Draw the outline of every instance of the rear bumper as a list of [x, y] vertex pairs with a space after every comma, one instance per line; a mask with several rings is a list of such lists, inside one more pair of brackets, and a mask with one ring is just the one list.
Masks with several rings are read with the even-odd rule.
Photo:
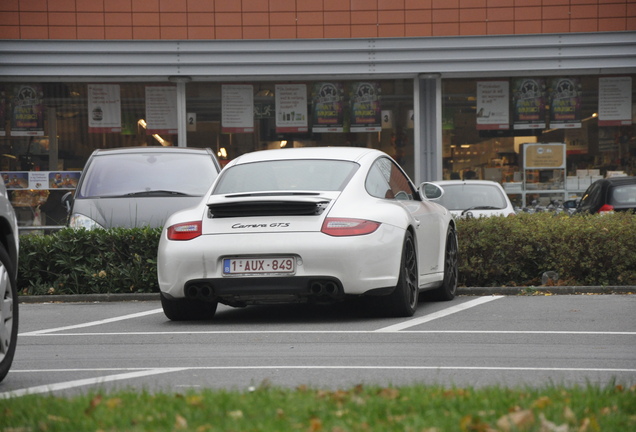
[[[375, 289], [396, 286], [398, 278], [404, 232], [398, 228], [383, 224], [376, 232], [368, 235], [349, 237], [333, 237], [320, 233], [304, 233], [300, 232], [220, 235], [204, 235], [189, 241], [168, 241], [163, 233], [158, 252], [158, 275], [160, 291], [173, 298], [186, 298], [186, 286], [204, 286], [213, 291], [215, 296], [254, 296], [275, 294], [302, 297], [312, 295], [312, 284], [317, 281], [325, 285], [331, 280], [338, 287], [338, 295], [359, 295]], [[226, 257], [247, 257], [253, 256], [296, 256], [296, 271], [294, 275], [224, 276], [222, 272], [222, 260]]]

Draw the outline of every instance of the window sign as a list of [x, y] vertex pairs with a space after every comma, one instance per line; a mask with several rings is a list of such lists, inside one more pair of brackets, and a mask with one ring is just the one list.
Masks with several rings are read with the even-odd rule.
[[565, 168], [566, 156], [566, 147], [564, 143], [536, 144], [524, 144], [524, 164], [526, 169], [536, 169], [551, 168], [556, 169], [561, 168]]
[[308, 132], [307, 93], [306, 84], [276, 84], [275, 89], [276, 117], [276, 129], [277, 133]]
[[545, 83], [544, 79], [536, 78], [523, 78], [513, 80], [513, 91], [514, 129], [546, 129], [545, 112]]
[[252, 85], [222, 85], [222, 133], [249, 133], [254, 132], [254, 94]]
[[581, 128], [581, 86], [579, 78], [554, 78], [550, 80], [550, 128]]
[[4, 89], [0, 89], [0, 136], [6, 136], [6, 131], [5, 129], [7, 121], [7, 97], [6, 93]]
[[351, 118], [350, 132], [380, 132], [382, 129], [381, 112], [381, 89], [378, 82], [353, 82], [350, 88], [350, 120]]
[[313, 121], [312, 132], [344, 132], [344, 87], [342, 83], [330, 83], [320, 82], [314, 84], [312, 92], [313, 110]]
[[43, 96], [42, 86], [38, 84], [21, 84], [13, 86], [12, 103], [11, 136], [44, 136], [43, 119], [44, 115], [42, 102]]
[[177, 95], [175, 86], [146, 86], [145, 90], [146, 102], [146, 122], [147, 126], [146, 135], [159, 134], [177, 134], [178, 125], [177, 108]]
[[598, 122], [599, 126], [619, 126], [632, 124], [632, 77], [606, 77], [604, 78], [599, 78], [599, 95]]
[[476, 121], [478, 130], [491, 130], [496, 129], [501, 130], [505, 130], [509, 129], [509, 81], [477, 81], [477, 108]]
[[41, 190], [56, 189], [61, 190], [65, 189], [72, 190], [76, 188], [82, 171], [13, 171], [9, 172], [0, 172], [7, 190], [18, 190], [22, 189]]
[[90, 133], [118, 132], [122, 132], [120, 86], [116, 84], [89, 84], [87, 89], [88, 103], [87, 101], [88, 113], [88, 124]]

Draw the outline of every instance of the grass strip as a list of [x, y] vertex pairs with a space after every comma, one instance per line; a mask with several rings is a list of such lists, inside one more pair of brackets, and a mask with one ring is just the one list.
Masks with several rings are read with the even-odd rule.
[[44, 396], [36, 395], [0, 400], [0, 432], [52, 431], [277, 431], [342, 432], [346, 431], [503, 432], [566, 432], [621, 431], [636, 430], [636, 385], [628, 388], [612, 383], [605, 386], [588, 385], [567, 387], [551, 385], [540, 388], [522, 387], [518, 388], [490, 387], [481, 388], [436, 386], [377, 387], [360, 385], [346, 390], [326, 390], [302, 386], [295, 389], [277, 388], [265, 383], [246, 391], [202, 390], [174, 393], [135, 391], [92, 392], [75, 397]]

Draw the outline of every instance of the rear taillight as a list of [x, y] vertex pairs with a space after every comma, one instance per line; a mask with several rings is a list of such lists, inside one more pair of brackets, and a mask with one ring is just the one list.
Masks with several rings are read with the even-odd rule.
[[613, 206], [608, 204], [604, 204], [598, 211], [599, 214], [610, 213], [611, 213], [614, 211], [614, 207]]
[[192, 222], [182, 223], [170, 226], [167, 230], [167, 236], [169, 240], [190, 240], [196, 238], [202, 234], [202, 221], [194, 221]]
[[336, 218], [327, 218], [323, 223], [321, 231], [322, 232], [331, 236], [354, 236], [370, 234], [377, 230], [380, 225], [380, 223], [372, 221], [358, 219]]

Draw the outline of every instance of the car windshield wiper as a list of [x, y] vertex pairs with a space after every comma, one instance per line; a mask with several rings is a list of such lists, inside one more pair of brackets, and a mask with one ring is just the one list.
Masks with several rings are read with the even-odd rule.
[[126, 193], [127, 194], [120, 195], [120, 197], [149, 196], [192, 196], [194, 195], [187, 194], [182, 192], [169, 190], [149, 190], [145, 191], [142, 191]]
[[501, 210], [501, 208], [493, 206], [474, 206], [463, 210], [461, 214], [463, 215], [467, 212], [473, 210]]

